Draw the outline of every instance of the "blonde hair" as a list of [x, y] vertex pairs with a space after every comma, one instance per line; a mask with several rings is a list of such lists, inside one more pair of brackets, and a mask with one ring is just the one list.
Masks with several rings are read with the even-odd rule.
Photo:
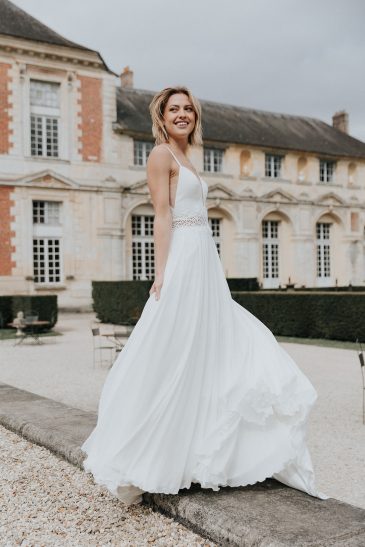
[[189, 89], [184, 86], [179, 86], [175, 87], [168, 87], [157, 93], [153, 98], [149, 106], [149, 109], [152, 121], [152, 132], [155, 139], [155, 145], [165, 143], [168, 141], [168, 135], [164, 127], [163, 120], [163, 116], [166, 105], [169, 99], [173, 94], [182, 93], [186, 95], [192, 104], [196, 116], [194, 129], [190, 134], [188, 138], [188, 143], [192, 145], [200, 145], [203, 143], [202, 136], [202, 126], [201, 119], [202, 115], [201, 110], [201, 106], [199, 102], [192, 94]]

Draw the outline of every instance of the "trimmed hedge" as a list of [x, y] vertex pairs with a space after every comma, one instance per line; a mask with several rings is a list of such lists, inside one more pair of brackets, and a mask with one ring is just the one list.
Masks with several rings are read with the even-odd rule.
[[231, 291], [258, 291], [260, 287], [259, 288], [259, 283], [257, 278], [227, 278], [226, 280]]
[[124, 325], [135, 325], [140, 317], [144, 306], [149, 296], [149, 291], [153, 282], [149, 280], [134, 280], [132, 281], [92, 281], [92, 288], [93, 308], [97, 315], [97, 318], [103, 322]]
[[[310, 338], [321, 338], [348, 341], [353, 341], [357, 338], [365, 340], [365, 290], [353, 291], [349, 290], [345, 292], [312, 290], [305, 291], [259, 290], [236, 291], [231, 289], [232, 298], [258, 318], [276, 335]], [[94, 281], [92, 284], [93, 306], [98, 318], [103, 322], [124, 325], [136, 325], [149, 295], [149, 291], [152, 285], [152, 281], [122, 281], [108, 282]], [[238, 285], [247, 281], [246, 286], [255, 287], [255, 280], [237, 280]], [[236, 280], [227, 279], [229, 285], [234, 288]]]
[[14, 295], [12, 296], [0, 296], [0, 312], [4, 328], [6, 328], [7, 323], [12, 322], [19, 311], [27, 312], [30, 311], [37, 312], [39, 320], [43, 320], [50, 321], [50, 326], [41, 330], [48, 330], [54, 327], [57, 321], [58, 314], [57, 295]]
[[365, 340], [365, 293], [337, 292], [277, 292], [262, 291], [254, 293], [232, 292], [232, 297], [236, 301], [259, 319], [276, 335], [311, 338], [320, 338], [347, 341], [355, 341], [357, 337], [361, 340]]
[[[132, 281], [92, 281], [92, 288], [93, 308], [97, 315], [97, 318], [103, 322], [124, 325], [135, 325], [139, 318], [146, 302], [149, 296], [149, 291], [153, 282], [149, 280], [134, 280]], [[259, 286], [256, 278], [228, 278], [227, 281], [231, 290], [257, 290]]]

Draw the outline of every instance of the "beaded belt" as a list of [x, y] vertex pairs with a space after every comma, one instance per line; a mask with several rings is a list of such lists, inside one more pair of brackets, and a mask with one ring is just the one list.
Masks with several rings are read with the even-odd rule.
[[172, 224], [172, 228], [188, 226], [204, 225], [208, 225], [208, 221], [206, 217], [202, 215], [194, 215], [196, 216], [184, 217], [177, 217], [173, 219]]

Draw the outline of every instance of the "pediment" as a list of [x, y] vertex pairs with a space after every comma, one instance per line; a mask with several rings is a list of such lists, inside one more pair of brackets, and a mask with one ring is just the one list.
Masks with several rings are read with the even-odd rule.
[[346, 201], [344, 200], [339, 196], [333, 192], [330, 192], [318, 197], [315, 201], [316, 204], [321, 205], [346, 205]]
[[64, 189], [79, 188], [79, 184], [72, 180], [51, 170], [43, 170], [43, 171], [29, 175], [25, 177], [18, 179], [18, 182], [31, 186], [33, 185], [39, 187]]
[[291, 194], [281, 189], [275, 189], [259, 197], [262, 199], [266, 199], [271, 201], [274, 202], [280, 201], [281, 202], [293, 203], [299, 201]]
[[240, 194], [241, 197], [250, 198], [255, 198], [256, 196], [256, 195], [252, 188], [248, 186], [248, 187], [245, 188]]
[[220, 183], [216, 183], [208, 187], [208, 196], [211, 198], [236, 198], [239, 196], [235, 192], [231, 190], [223, 184]]

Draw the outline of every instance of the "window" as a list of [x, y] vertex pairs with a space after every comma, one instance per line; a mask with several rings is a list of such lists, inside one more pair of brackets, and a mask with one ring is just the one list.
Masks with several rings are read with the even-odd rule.
[[42, 201], [33, 201], [33, 224], [60, 225], [60, 202]]
[[153, 231], [154, 215], [132, 215], [132, 262], [133, 278], [134, 280], [147, 279], [154, 279], [154, 250]]
[[59, 131], [60, 109], [60, 84], [51, 82], [44, 82], [36, 80], [30, 80], [30, 147], [32, 156], [49, 157], [59, 157]]
[[316, 226], [317, 250], [317, 277], [321, 279], [329, 278], [331, 274], [330, 261], [330, 223], [317, 223]]
[[35, 283], [43, 284], [56, 284], [62, 282], [61, 257], [61, 242], [62, 238], [61, 215], [61, 202], [34, 200], [32, 203], [33, 227], [33, 277]]
[[204, 172], [222, 172], [223, 151], [216, 149], [204, 148]]
[[56, 238], [33, 238], [33, 275], [35, 283], [59, 283], [61, 279], [60, 252], [60, 239]]
[[212, 235], [217, 247], [218, 254], [220, 257], [221, 248], [221, 244], [220, 240], [221, 234], [221, 219], [219, 218], [209, 218], [209, 221], [210, 227], [212, 231]]
[[282, 156], [278, 155], [270, 154], [265, 154], [265, 175], [266, 177], [275, 178], [280, 178], [281, 176], [282, 164]]
[[276, 286], [279, 276], [279, 246], [278, 233], [279, 221], [272, 221], [268, 220], [262, 222], [263, 254], [263, 271], [264, 285], [267, 287]]
[[335, 166], [336, 165], [334, 161], [320, 160], [320, 168], [319, 166], [320, 174], [319, 172], [321, 182], [333, 182], [334, 178]]
[[135, 165], [145, 166], [146, 165], [149, 154], [153, 148], [153, 143], [149, 142], [134, 140], [134, 165]]

